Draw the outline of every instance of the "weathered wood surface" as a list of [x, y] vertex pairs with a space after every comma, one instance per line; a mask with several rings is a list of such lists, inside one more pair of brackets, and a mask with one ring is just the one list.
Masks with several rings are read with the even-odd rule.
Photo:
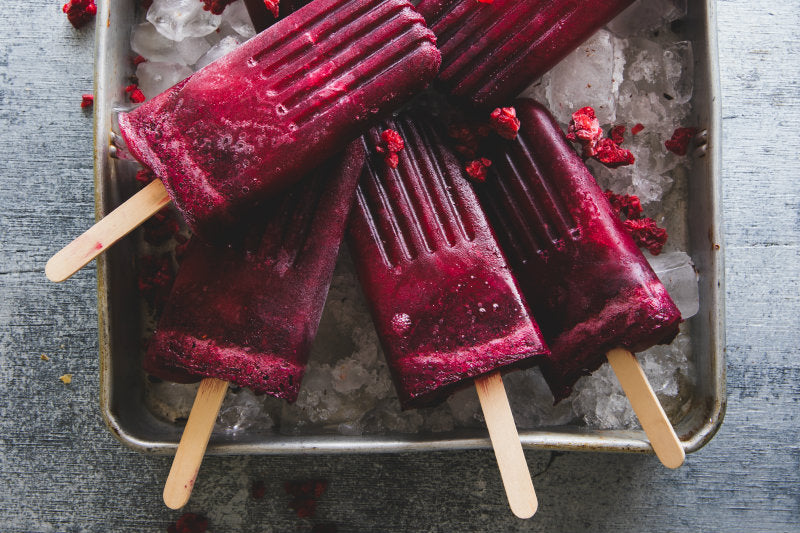
[[[720, 0], [718, 6], [724, 125], [724, 213], [726, 217], [728, 413], [720, 433], [676, 472], [663, 468], [654, 457], [619, 455], [526, 453], [540, 500], [540, 510], [532, 521], [517, 520], [509, 513], [491, 450], [417, 455], [207, 458], [188, 508], [208, 515], [212, 531], [310, 531], [314, 523], [335, 522], [341, 531], [796, 531], [800, 530], [800, 319], [800, 187], [797, 150], [800, 145], [800, 11], [796, 0], [757, 3], [747, 0]], [[5, 532], [54, 531], [161, 531], [180, 514], [164, 508], [160, 493], [171, 460], [140, 455], [120, 446], [104, 427], [98, 411], [98, 375], [95, 273], [86, 268], [66, 285], [49, 284], [42, 271], [49, 256], [93, 221], [91, 118], [79, 108], [80, 93], [92, 91], [93, 30], [74, 31], [67, 23], [59, 2], [11, 0], [5, 3], [3, 29], [0, 33], [0, 406], [0, 530]], [[330, 483], [313, 520], [298, 520], [290, 509], [280, 481], [295, 478], [324, 478]], [[248, 495], [249, 482], [258, 476], [266, 481], [266, 498], [254, 502]], [[71, 386], [57, 380], [64, 373], [74, 374]]]

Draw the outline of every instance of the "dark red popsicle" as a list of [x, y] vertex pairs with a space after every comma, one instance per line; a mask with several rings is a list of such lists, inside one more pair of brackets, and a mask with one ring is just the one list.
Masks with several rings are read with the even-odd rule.
[[[356, 201], [348, 231], [348, 241], [403, 408], [430, 405], [445, 399], [454, 389], [472, 383], [472, 379], [502, 369], [532, 366], [548, 353], [537, 326], [531, 316], [472, 189], [466, 181], [461, 164], [447, 148], [430, 120], [404, 117], [389, 121], [364, 136], [368, 159], [356, 195]], [[399, 151], [399, 166], [393, 170], [376, 151], [382, 130], [395, 129], [404, 139], [405, 148]]]
[[370, 124], [394, 110], [429, 83], [438, 71], [440, 57], [432, 32], [407, 0], [317, 0], [273, 25], [232, 52], [129, 113], [122, 113], [119, 118], [120, 130], [132, 154], [155, 172], [195, 233], [213, 234], [241, 216], [241, 209], [281, 191], [358, 137]]
[[609, 349], [623, 347], [634, 352], [671, 341], [677, 333], [681, 318], [679, 311], [618, 217], [614, 214], [606, 197], [549, 112], [534, 100], [516, 100], [515, 105], [522, 126], [515, 141], [498, 140], [490, 156], [492, 163], [486, 181], [477, 187], [478, 193], [523, 291], [552, 351], [552, 356], [542, 363], [543, 372], [557, 400], [568, 396], [575, 380], [601, 366]]
[[187, 377], [215, 377], [293, 402], [297, 397], [311, 345], [317, 330], [363, 161], [363, 148], [360, 142], [353, 142], [342, 156], [336, 156], [292, 188], [290, 192], [264, 206], [265, 215], [255, 220], [242, 242], [226, 246], [206, 244], [195, 239], [182, 262], [167, 304], [146, 356], [145, 370], [165, 379], [185, 381]]
[[418, 9], [436, 35], [442, 55], [442, 67], [438, 78], [445, 89], [458, 98], [480, 107], [492, 107], [506, 105], [526, 87], [541, 76], [631, 3], [634, 0], [494, 0], [488, 3], [477, 0], [421, 0]]

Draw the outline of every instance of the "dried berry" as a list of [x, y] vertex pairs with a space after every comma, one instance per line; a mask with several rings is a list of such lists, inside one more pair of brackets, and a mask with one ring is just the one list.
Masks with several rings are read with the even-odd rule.
[[262, 480], [257, 480], [252, 484], [251, 489], [251, 495], [253, 499], [258, 500], [262, 499], [265, 495], [266, 491], [266, 486]]
[[152, 170], [146, 167], [144, 167], [137, 171], [135, 178], [141, 185], [146, 185], [153, 181], [156, 177]]
[[618, 145], [622, 144], [624, 141], [624, 135], [627, 128], [623, 125], [617, 125], [612, 128], [610, 132], [610, 137], [612, 141]]
[[279, 0], [264, 0], [265, 5], [272, 14], [276, 19], [279, 17]]
[[190, 513], [186, 512], [180, 517], [175, 524], [171, 524], [167, 529], [167, 533], [203, 533], [207, 531], [208, 526], [208, 522], [206, 518], [195, 513]]
[[568, 128], [567, 137], [569, 140], [581, 142], [584, 146], [584, 152], [587, 146], [593, 147], [602, 136], [603, 133], [593, 108], [587, 106], [573, 113], [571, 122]]
[[80, 28], [93, 20], [97, 12], [97, 7], [93, 0], [70, 0], [68, 3], [63, 5], [62, 11], [67, 14], [69, 22], [76, 28]]
[[677, 128], [673, 133], [671, 139], [665, 141], [665, 147], [670, 151], [681, 156], [685, 156], [688, 150], [689, 141], [697, 134], [699, 130], [693, 127], [689, 127], [687, 128]]
[[505, 107], [503, 108], [496, 108], [490, 115], [490, 119], [489, 126], [501, 137], [510, 140], [515, 139], [520, 128], [520, 121], [517, 117], [516, 111], [514, 107]]
[[603, 138], [598, 141], [594, 149], [594, 157], [606, 166], [610, 168], [616, 168], [620, 166], [629, 165], [635, 163], [635, 158], [631, 151], [619, 147], [611, 138]]
[[289, 504], [289, 508], [295, 511], [298, 517], [303, 518], [313, 517], [316, 509], [317, 500], [320, 498], [327, 488], [327, 482], [323, 480], [307, 480], [305, 481], [288, 481], [284, 483], [284, 489], [292, 498]]
[[227, 6], [235, 0], [201, 0], [203, 3], [203, 9], [212, 13], [218, 15], [222, 14], [224, 10]]
[[639, 219], [629, 219], [623, 222], [626, 227], [630, 232], [638, 246], [645, 248], [653, 255], [660, 254], [668, 237], [666, 230], [657, 226], [654, 220], [650, 218], [643, 218]]
[[82, 97], [80, 106], [82, 107], [80, 108], [85, 108], [92, 107], [93, 105], [94, 98], [92, 94], [83, 94]]
[[465, 167], [465, 171], [470, 178], [475, 181], [481, 183], [485, 182], [487, 175], [487, 169], [492, 163], [490, 159], [482, 157], [481, 158], [468, 162]]
[[631, 128], [631, 133], [632, 135], [636, 135], [641, 132], [644, 128], [643, 124], [639, 123], [638, 123]]
[[399, 157], [396, 153], [404, 148], [404, 141], [400, 134], [394, 130], [388, 129], [381, 132], [381, 141], [376, 146], [376, 151], [384, 155], [384, 160], [389, 167], [393, 168], [397, 168], [399, 161]]
[[131, 84], [125, 87], [125, 92], [128, 93], [129, 98], [131, 102], [136, 103], [140, 103], [145, 101], [145, 97], [143, 93], [136, 84]]
[[134, 66], [138, 66], [138, 65], [147, 61], [147, 59], [141, 55], [134, 56], [131, 60]]
[[625, 194], [623, 195], [614, 193], [610, 190], [605, 190], [604, 193], [608, 199], [613, 211], [619, 216], [624, 216], [628, 219], [640, 219], [643, 210], [638, 196]]

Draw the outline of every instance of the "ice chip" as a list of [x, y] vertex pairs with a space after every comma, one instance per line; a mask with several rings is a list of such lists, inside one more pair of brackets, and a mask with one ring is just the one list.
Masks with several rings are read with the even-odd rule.
[[151, 22], [162, 35], [174, 41], [181, 41], [189, 37], [202, 37], [209, 34], [218, 28], [223, 18], [219, 15], [215, 15], [203, 9], [203, 4], [197, 0], [154, 0], [147, 13], [146, 19]]
[[698, 276], [695, 270], [690, 256], [684, 252], [680, 251], [654, 256], [645, 252], [645, 256], [661, 281], [678, 307], [684, 320], [694, 316], [699, 310]]
[[550, 83], [546, 91], [549, 106], [558, 120], [565, 124], [569, 123], [572, 113], [585, 106], [593, 106], [600, 124], [612, 124], [616, 119], [616, 99], [625, 61], [622, 51], [622, 43], [607, 31], [600, 30], [570, 54], [550, 71], [549, 76]]
[[139, 87], [148, 99], [157, 95], [192, 74], [192, 70], [189, 67], [179, 64], [148, 61], [139, 64], [136, 70], [136, 74], [139, 81]]
[[198, 60], [195, 66], [196, 69], [200, 69], [222, 57], [238, 47], [243, 41], [235, 36], [226, 36], [213, 46], [209, 48], [207, 52]]
[[229, 29], [245, 39], [248, 39], [256, 34], [254, 27], [243, 0], [237, 0], [226, 7], [222, 14], [222, 21], [219, 28], [227, 35], [230, 35]]
[[[131, 47], [133, 51], [150, 61], [169, 63], [177, 63], [183, 65], [192, 65], [210, 48], [210, 44], [204, 39], [191, 37], [178, 42], [169, 39], [163, 35], [149, 22], [144, 22], [133, 27], [131, 38]], [[158, 93], [150, 95], [154, 96]]]

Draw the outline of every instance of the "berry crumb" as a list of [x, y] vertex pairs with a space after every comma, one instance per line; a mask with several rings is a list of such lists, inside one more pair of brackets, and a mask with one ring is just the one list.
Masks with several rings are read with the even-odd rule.
[[70, 0], [68, 3], [63, 5], [62, 10], [66, 14], [69, 21], [76, 29], [81, 28], [93, 20], [97, 12], [97, 7], [93, 0]]

